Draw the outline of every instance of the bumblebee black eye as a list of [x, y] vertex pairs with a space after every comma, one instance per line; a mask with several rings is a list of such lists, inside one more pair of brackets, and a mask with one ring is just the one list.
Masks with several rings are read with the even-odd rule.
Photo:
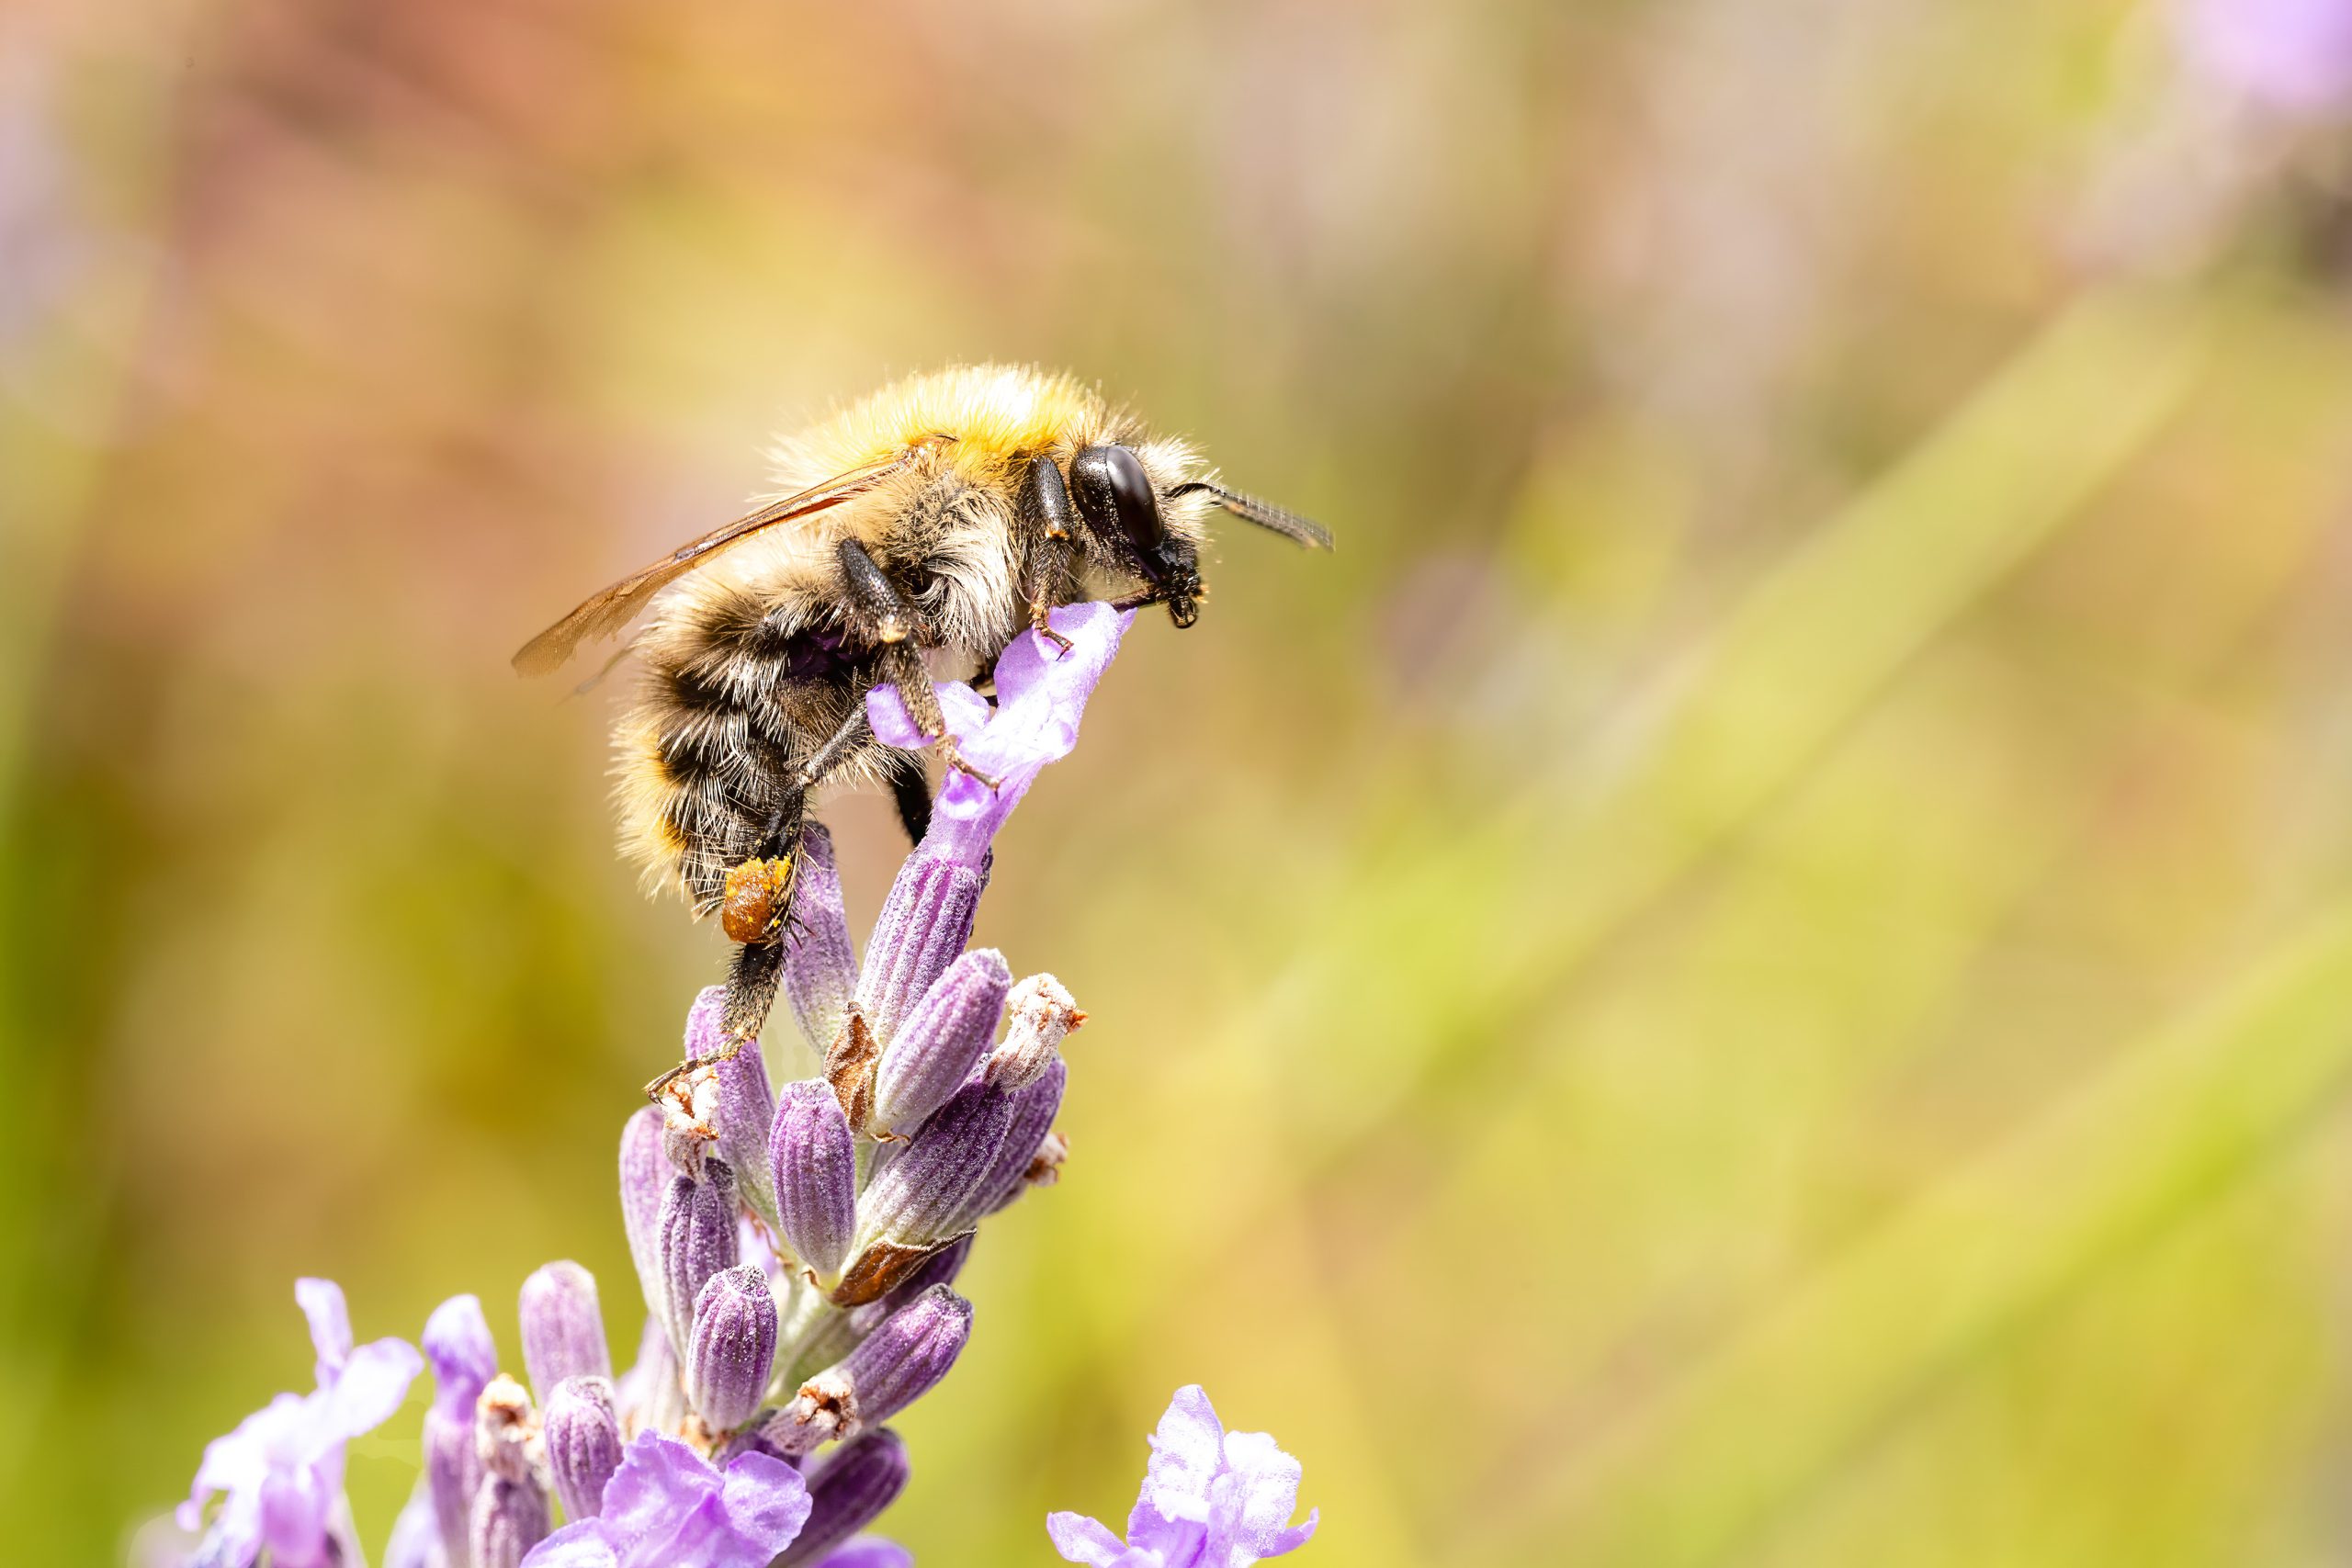
[[1088, 528], [1105, 542], [1124, 540], [1136, 558], [1157, 577], [1158, 555], [1167, 535], [1150, 480], [1138, 457], [1127, 447], [1114, 445], [1084, 448], [1070, 459], [1069, 489]]

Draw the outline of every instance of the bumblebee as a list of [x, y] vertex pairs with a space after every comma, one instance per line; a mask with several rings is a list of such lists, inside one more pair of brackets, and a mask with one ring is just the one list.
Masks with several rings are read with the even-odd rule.
[[984, 672], [1023, 629], [1057, 640], [1046, 617], [1060, 604], [1106, 597], [1126, 607], [1162, 604], [1179, 628], [1193, 625], [1205, 592], [1199, 566], [1210, 516], [1222, 511], [1312, 548], [1329, 548], [1327, 531], [1293, 513], [1222, 487], [1189, 442], [1158, 434], [1069, 377], [1020, 367], [960, 367], [905, 379], [777, 444], [771, 453], [776, 498], [597, 592], [522, 648], [513, 663], [525, 675], [555, 671], [587, 640], [613, 636], [650, 606], [651, 615], [622, 652], [639, 655], [643, 679], [616, 729], [623, 841], [654, 884], [676, 886], [699, 918], [716, 912], [737, 949], [725, 1018], [726, 1054], [758, 1033], [775, 997], [790, 905], [791, 870], [811, 795], [837, 785], [887, 784], [911, 839], [922, 837], [931, 804], [921, 755], [883, 746], [868, 729], [865, 694], [877, 682], [896, 683], [918, 728], [964, 772], [933, 687], [933, 669], [960, 677]]

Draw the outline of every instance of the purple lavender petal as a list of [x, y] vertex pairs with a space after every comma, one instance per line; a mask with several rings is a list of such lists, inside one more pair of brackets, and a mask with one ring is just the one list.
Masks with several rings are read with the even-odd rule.
[[861, 1205], [860, 1247], [878, 1241], [902, 1247], [922, 1247], [949, 1239], [970, 1225], [962, 1217], [978, 1210], [997, 1170], [1013, 1116], [1014, 1098], [974, 1083], [966, 1085], [926, 1122], [910, 1145], [872, 1179]]
[[1299, 1526], [1289, 1528], [1304, 1471], [1299, 1461], [1278, 1448], [1269, 1434], [1230, 1433], [1224, 1438], [1223, 1471], [1210, 1484], [1205, 1561], [1245, 1562], [1288, 1553], [1311, 1538], [1320, 1519], [1315, 1511]]
[[578, 1520], [594, 1517], [600, 1511], [605, 1486], [619, 1465], [623, 1448], [620, 1421], [611, 1383], [600, 1377], [573, 1377], [560, 1383], [547, 1402], [544, 1434], [546, 1457], [557, 1496], [568, 1519]]
[[[1134, 615], [1102, 602], [1057, 607], [1049, 615], [1049, 625], [1072, 644], [1068, 649], [1055, 649], [1033, 630], [1012, 641], [994, 668], [998, 701], [992, 716], [976, 726], [969, 705], [949, 699], [956, 687], [941, 687], [942, 705], [965, 761], [975, 771], [998, 781], [994, 792], [967, 773], [951, 772], [938, 798], [922, 852], [973, 867], [981, 864], [997, 832], [1044, 766], [1072, 750], [1086, 702], [1111, 662]], [[880, 683], [868, 692], [868, 714], [877, 737], [888, 744], [921, 744], [895, 686]]]
[[723, 1161], [707, 1161], [702, 1180], [682, 1175], [673, 1178], [660, 1217], [661, 1276], [673, 1348], [683, 1366], [691, 1339], [695, 1304], [705, 1281], [739, 1260], [732, 1176]]
[[924, 992], [882, 1055], [876, 1071], [872, 1125], [880, 1130], [910, 1134], [964, 1084], [992, 1040], [1012, 986], [1012, 973], [999, 952], [987, 948], [963, 953]]
[[[767, 1141], [775, 1108], [761, 1043], [755, 1039], [743, 1043], [734, 1056], [716, 1065], [717, 1098], [714, 1122], [718, 1136], [717, 1152], [737, 1175], [743, 1198], [762, 1218], [773, 1224], [775, 1219], [775, 1195], [770, 1183]], [[684, 1041], [686, 1060], [704, 1060], [717, 1055], [724, 1042], [721, 1026], [727, 993], [723, 986], [704, 988], [690, 1010]]]
[[793, 1467], [763, 1452], [741, 1452], [720, 1471], [679, 1440], [649, 1430], [632, 1440], [606, 1492], [599, 1517], [560, 1532], [532, 1560], [532, 1568], [673, 1568], [690, 1563], [698, 1568], [765, 1568], [801, 1529], [809, 1506], [806, 1487]]
[[856, 985], [857, 969], [854, 950], [846, 919], [833, 846], [826, 828], [813, 822], [805, 829], [798, 853], [791, 906], [793, 929], [786, 940], [784, 966], [784, 987], [803, 1035], [813, 1051], [820, 1057], [841, 1028]]
[[526, 1369], [535, 1395], [544, 1404], [558, 1384], [575, 1377], [610, 1378], [612, 1370], [594, 1280], [588, 1270], [574, 1261], [563, 1260], [545, 1265], [526, 1279], [519, 1294], [518, 1313]]
[[[1225, 1432], [1204, 1389], [1197, 1385], [1188, 1385], [1177, 1391], [1150, 1439], [1152, 1453], [1136, 1508], [1149, 1507], [1169, 1519], [1204, 1521], [1208, 1517], [1210, 1485], [1223, 1465]], [[1136, 1532], [1131, 1519], [1130, 1536]]]
[[314, 1373], [318, 1387], [331, 1386], [353, 1350], [354, 1339], [344, 1292], [334, 1280], [308, 1277], [296, 1280], [295, 1292], [297, 1302], [308, 1321], [315, 1354]]
[[886, 1510], [903, 1491], [910, 1473], [904, 1443], [888, 1427], [873, 1430], [846, 1442], [805, 1473], [811, 1498], [811, 1512], [802, 1530], [778, 1560], [775, 1568], [819, 1562]]
[[729, 1431], [749, 1420], [760, 1405], [773, 1369], [777, 1337], [777, 1311], [766, 1277], [755, 1266], [739, 1265], [713, 1275], [701, 1290], [697, 1302], [685, 1373], [687, 1398], [713, 1431]]
[[1133, 1561], [1125, 1543], [1097, 1519], [1063, 1510], [1049, 1515], [1046, 1527], [1050, 1541], [1065, 1561], [1095, 1568], [1124, 1568]]
[[856, 1223], [856, 1182], [854, 1141], [833, 1089], [822, 1080], [805, 1080], [786, 1085], [778, 1105], [771, 1144], [781, 1235], [804, 1264], [830, 1286], [846, 1260]]
[[660, 1214], [675, 1172], [663, 1151], [663, 1111], [650, 1104], [638, 1110], [625, 1123], [619, 1145], [619, 1193], [626, 1234], [650, 1312], [667, 1324], [669, 1311], [663, 1280], [660, 1240]]
[[857, 1004], [876, 1039], [887, 1047], [915, 1002], [962, 952], [975, 923], [977, 906], [989, 876], [987, 858], [968, 866], [918, 851], [902, 864], [872, 933], [856, 995]]

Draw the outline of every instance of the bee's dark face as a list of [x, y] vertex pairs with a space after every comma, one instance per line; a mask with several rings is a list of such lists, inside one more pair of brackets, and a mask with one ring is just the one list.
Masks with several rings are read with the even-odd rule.
[[1149, 477], [1135, 453], [1125, 446], [1114, 445], [1082, 448], [1069, 462], [1069, 490], [1081, 519], [1093, 537], [1119, 564], [1148, 582], [1168, 604], [1172, 621], [1181, 628], [1195, 622], [1200, 585], [1196, 547], [1169, 532]]

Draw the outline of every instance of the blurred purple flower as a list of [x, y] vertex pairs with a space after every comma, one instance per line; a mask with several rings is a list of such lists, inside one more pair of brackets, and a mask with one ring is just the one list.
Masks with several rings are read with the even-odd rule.
[[2182, 44], [2194, 67], [2226, 87], [2274, 110], [2296, 116], [2322, 116], [2352, 108], [2352, 0], [2179, 0], [2177, 21]]
[[1098, 1568], [1234, 1568], [1290, 1552], [1311, 1539], [1320, 1516], [1313, 1510], [1299, 1526], [1289, 1526], [1303, 1473], [1300, 1462], [1279, 1449], [1269, 1434], [1226, 1432], [1203, 1389], [1194, 1384], [1178, 1391], [1151, 1439], [1152, 1456], [1123, 1542], [1099, 1520], [1074, 1513], [1058, 1511], [1048, 1517], [1047, 1534], [1065, 1561]]
[[316, 1390], [307, 1396], [285, 1393], [206, 1448], [189, 1499], [177, 1509], [177, 1522], [191, 1531], [200, 1527], [206, 1504], [215, 1491], [226, 1495], [198, 1553], [204, 1561], [244, 1565], [267, 1549], [275, 1568], [320, 1568], [337, 1560], [345, 1442], [379, 1426], [399, 1408], [424, 1361], [414, 1348], [395, 1337], [355, 1348], [343, 1291], [332, 1281], [308, 1278], [297, 1280], [296, 1297], [308, 1320], [316, 1354]]
[[700, 1568], [765, 1568], [797, 1535], [810, 1510], [808, 1493], [797, 1471], [781, 1460], [755, 1451], [738, 1454], [721, 1470], [679, 1439], [648, 1430], [630, 1442], [620, 1467], [605, 1489], [601, 1514], [566, 1526], [542, 1541], [523, 1560], [527, 1568], [669, 1568], [690, 1562]]

